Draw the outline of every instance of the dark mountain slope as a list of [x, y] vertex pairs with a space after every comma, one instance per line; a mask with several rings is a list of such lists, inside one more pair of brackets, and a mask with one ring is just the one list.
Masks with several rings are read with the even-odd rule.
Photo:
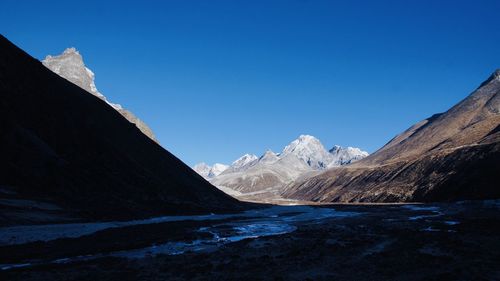
[[[0, 35], [0, 156], [0, 194], [2, 201], [14, 199], [31, 199], [48, 201], [79, 217], [98, 219], [125, 219], [168, 214], [226, 211], [242, 209], [241, 203], [219, 191], [178, 159], [146, 136], [102, 100], [93, 96], [44, 67], [41, 63], [18, 48]], [[2, 216], [5, 221], [9, 212], [2, 210]]]
[[445, 113], [435, 115], [414, 125], [373, 154], [366, 158], [344, 168], [332, 169], [313, 177], [289, 185], [284, 192], [285, 197], [306, 200], [324, 201], [361, 202], [428, 201], [441, 201], [467, 199], [479, 199], [500, 198], [500, 133], [498, 129], [500, 125], [500, 72], [498, 70], [473, 93]]

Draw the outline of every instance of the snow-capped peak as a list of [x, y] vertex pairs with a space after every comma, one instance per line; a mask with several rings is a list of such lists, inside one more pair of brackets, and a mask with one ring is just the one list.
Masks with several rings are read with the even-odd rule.
[[328, 167], [332, 167], [344, 165], [357, 161], [366, 157], [370, 154], [369, 153], [358, 148], [350, 147], [343, 148], [343, 147], [336, 145], [329, 151], [333, 157], [332, 161], [328, 166]]
[[322, 169], [326, 168], [331, 161], [331, 155], [325, 148], [318, 139], [310, 135], [301, 135], [284, 148], [281, 154], [283, 156], [290, 154], [293, 154], [306, 163], [312, 168], [316, 170]]
[[209, 175], [208, 174], [208, 173], [211, 168], [209, 165], [204, 162], [203, 162], [196, 164], [193, 168], [196, 172], [203, 176], [203, 174]]
[[196, 164], [193, 168], [195, 171], [206, 179], [210, 179], [215, 177], [217, 176], [227, 169], [230, 166], [224, 164], [216, 163], [212, 166], [210, 166], [207, 164], [203, 162]]
[[340, 146], [336, 145], [328, 152], [318, 139], [310, 135], [301, 135], [285, 147], [281, 153], [277, 154], [268, 149], [259, 159], [256, 155], [250, 154], [245, 154], [233, 162], [229, 167], [222, 164], [217, 164], [210, 166], [204, 163], [200, 163], [193, 167], [194, 170], [207, 179], [214, 181], [218, 179], [232, 179], [231, 174], [237, 178], [245, 176], [248, 170], [251, 173], [257, 170], [275, 169], [272, 171], [278, 171], [281, 176], [286, 174], [289, 179], [295, 178], [302, 173], [314, 170], [321, 170], [348, 164], [368, 156], [368, 153], [357, 148], [349, 147], [344, 148]]
[[238, 169], [258, 159], [258, 158], [256, 155], [252, 154], [246, 154], [235, 160], [231, 165], [231, 167], [235, 169]]
[[219, 163], [215, 163], [212, 167], [209, 176], [210, 176], [212, 177], [217, 176], [229, 167], [228, 165], [223, 164]]
[[271, 163], [276, 161], [280, 159], [279, 158], [278, 155], [269, 149], [259, 158], [259, 162], [267, 163]]

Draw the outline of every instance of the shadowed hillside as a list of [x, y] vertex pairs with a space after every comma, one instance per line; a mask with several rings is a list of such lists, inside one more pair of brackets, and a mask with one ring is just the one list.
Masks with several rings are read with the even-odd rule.
[[331, 169], [313, 177], [289, 184], [282, 196], [296, 199], [332, 202], [390, 202], [413, 201], [442, 201], [468, 199], [487, 199], [500, 198], [500, 70], [496, 70], [477, 90], [445, 113], [435, 115], [414, 125], [396, 137], [372, 155], [349, 166]]
[[[129, 122], [104, 101], [88, 93], [44, 67], [42, 63], [27, 54], [8, 41], [5, 37], [0, 36], [0, 152], [2, 159], [0, 166], [0, 193], [3, 223], [51, 221], [51, 214], [70, 214], [75, 218], [110, 219], [125, 219], [168, 214], [228, 211], [242, 208], [241, 204], [215, 188], [178, 159], [139, 131], [135, 125]], [[39, 209], [38, 218], [30, 217], [31, 212]]]

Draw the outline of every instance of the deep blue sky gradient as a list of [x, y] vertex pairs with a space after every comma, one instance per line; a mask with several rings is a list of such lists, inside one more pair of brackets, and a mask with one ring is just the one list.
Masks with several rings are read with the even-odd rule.
[[262, 154], [268, 148], [277, 151], [301, 134], [311, 134], [317, 137], [329, 148], [335, 144], [360, 147], [372, 153], [398, 133], [420, 120], [447, 109], [470, 93], [500, 65], [500, 27], [498, 20], [500, 1], [433, 1], [423, 0], [393, 1], [76, 1], [34, 1], [2, 0], [0, 4], [0, 32], [36, 58], [42, 59], [48, 54], [59, 54], [67, 47], [74, 46], [81, 52], [88, 67], [95, 72], [97, 88], [113, 102], [119, 103], [133, 112], [151, 126], [163, 146], [190, 165], [200, 161], [229, 163], [244, 153]]

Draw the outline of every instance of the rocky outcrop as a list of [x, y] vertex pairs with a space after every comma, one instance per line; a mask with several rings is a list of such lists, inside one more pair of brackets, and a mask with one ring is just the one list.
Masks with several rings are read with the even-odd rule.
[[131, 112], [125, 109], [119, 104], [112, 103], [107, 100], [105, 96], [98, 91], [95, 85], [94, 78], [94, 74], [90, 69], [85, 66], [82, 56], [75, 48], [67, 48], [62, 54], [55, 56], [48, 55], [42, 62], [45, 66], [60, 76], [64, 78], [88, 92], [105, 101], [130, 122], [134, 124], [147, 136], [156, 142], [158, 142], [153, 132], [149, 126]]

